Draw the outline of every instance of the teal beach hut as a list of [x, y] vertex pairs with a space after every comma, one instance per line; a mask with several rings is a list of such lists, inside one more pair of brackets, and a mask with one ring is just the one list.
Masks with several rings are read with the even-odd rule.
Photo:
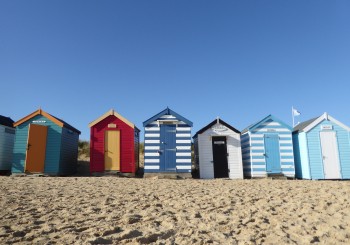
[[292, 178], [295, 178], [295, 172], [292, 137], [292, 127], [272, 115], [269, 115], [260, 121], [244, 129], [241, 134], [241, 142], [244, 176], [253, 178], [256, 177], [263, 177], [280, 175]]
[[70, 175], [76, 173], [77, 165], [78, 147], [78, 143], [80, 131], [76, 129], [64, 121], [51, 115], [40, 109], [14, 123], [16, 130], [15, 140], [13, 153], [12, 170], [12, 174], [21, 173], [41, 173], [51, 175]]
[[337, 120], [326, 113], [320, 116], [301, 123], [294, 127], [293, 134], [294, 153], [295, 159], [296, 177], [302, 179], [350, 179], [350, 128]]

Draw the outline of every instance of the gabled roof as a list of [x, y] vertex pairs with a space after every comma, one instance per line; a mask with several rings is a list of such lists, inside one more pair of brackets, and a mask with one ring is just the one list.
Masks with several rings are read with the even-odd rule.
[[199, 130], [193, 137], [194, 138], [196, 138], [198, 134], [200, 134], [204, 132], [216, 124], [221, 124], [225, 126], [235, 132], [239, 134], [241, 133], [241, 132], [224, 121], [222, 119], [218, 118], [217, 118], [206, 126]]
[[175, 112], [169, 108], [166, 108], [166, 109], [157, 114], [149, 119], [143, 122], [143, 125], [144, 127], [150, 123], [154, 121], [155, 121], [161, 117], [165, 115], [172, 115], [178, 119], [179, 120], [184, 122], [190, 126], [192, 127], [193, 123], [187, 119], [180, 115]]
[[302, 122], [298, 124], [294, 127], [293, 132], [297, 132], [301, 131], [306, 127], [313, 122], [319, 118], [317, 117], [315, 118], [313, 118], [309, 120]]
[[349, 131], [350, 131], [350, 128], [329, 115], [326, 112], [320, 116], [316, 118], [311, 119], [302, 123], [301, 123], [294, 127], [293, 133], [302, 132], [308, 132], [323, 121], [325, 120], [330, 121]]
[[133, 128], [135, 128], [140, 131], [135, 125], [125, 118], [118, 113], [113, 109], [111, 109], [103, 115], [95, 120], [93, 122], [89, 123], [89, 127], [91, 127], [95, 125], [103, 120], [109, 116], [114, 116], [118, 118], [122, 121], [128, 125]]
[[0, 125], [3, 125], [9, 127], [13, 127], [13, 125], [14, 121], [9, 117], [7, 117], [0, 115]]
[[269, 115], [256, 123], [253, 124], [249, 126], [242, 131], [242, 134], [246, 133], [247, 131], [251, 131], [255, 129], [261, 125], [263, 123], [267, 122], [268, 120], [272, 120], [277, 122], [284, 126], [292, 131], [293, 129], [293, 128], [279, 119], [274, 116], [270, 114], [271, 115]]
[[38, 110], [19, 120], [12, 125], [15, 127], [25, 122], [38, 115], [41, 115], [49, 119], [56, 124], [61, 127], [64, 127], [72, 130], [80, 134], [81, 132], [69, 124], [62, 120], [58, 118], [53, 116], [50, 114], [46, 112], [41, 109], [38, 109]]

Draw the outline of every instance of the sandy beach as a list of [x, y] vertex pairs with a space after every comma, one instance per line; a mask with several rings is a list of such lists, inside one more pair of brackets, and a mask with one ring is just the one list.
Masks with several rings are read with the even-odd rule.
[[151, 244], [288, 244], [350, 244], [350, 182], [341, 181], [259, 180], [179, 180], [133, 179], [109, 177], [0, 177], [0, 205], [1, 209], [0, 222], [0, 243], [39, 244]]

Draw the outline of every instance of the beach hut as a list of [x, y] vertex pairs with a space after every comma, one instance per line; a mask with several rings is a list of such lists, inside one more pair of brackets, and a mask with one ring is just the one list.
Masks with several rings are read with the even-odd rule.
[[220, 178], [243, 179], [243, 174], [242, 159], [240, 137], [240, 131], [230, 125], [221, 119], [218, 118], [201, 129], [194, 135], [195, 163], [199, 170], [199, 177], [205, 179]]
[[167, 107], [166, 109], [157, 114], [144, 122], [143, 125], [145, 129], [145, 144], [144, 142], [145, 151], [144, 170], [145, 176], [149, 173], [172, 173], [184, 175], [189, 174], [189, 178], [191, 175], [192, 164], [191, 157], [191, 132], [192, 122]]
[[323, 115], [301, 123], [294, 127], [293, 134], [293, 139], [295, 160], [296, 176], [297, 178], [306, 179], [350, 179], [350, 128], [332, 117], [325, 112]]
[[15, 140], [13, 153], [12, 172], [13, 174], [24, 173], [39, 173], [51, 175], [68, 175], [76, 173], [77, 166], [78, 144], [80, 131], [76, 129], [64, 121], [40, 109], [14, 123], [16, 130]]
[[124, 173], [130, 173], [134, 176], [139, 166], [139, 136], [140, 130], [135, 125], [112, 109], [89, 124], [90, 130], [90, 173], [110, 171]]
[[242, 131], [241, 140], [244, 176], [253, 178], [256, 177], [278, 176], [295, 177], [295, 172], [292, 137], [292, 127], [291, 127], [275, 117], [270, 115], [260, 121], [248, 127]]
[[15, 128], [14, 130], [13, 125], [14, 121], [11, 118], [0, 115], [0, 172], [7, 172], [11, 171], [12, 159], [13, 148], [15, 135]]

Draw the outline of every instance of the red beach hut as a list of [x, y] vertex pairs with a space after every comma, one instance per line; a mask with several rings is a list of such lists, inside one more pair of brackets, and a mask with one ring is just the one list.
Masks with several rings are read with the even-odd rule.
[[134, 175], [138, 169], [139, 165], [139, 136], [140, 130], [132, 123], [112, 109], [94, 121], [89, 124], [90, 130], [90, 173], [103, 172], [111, 172], [130, 173]]

